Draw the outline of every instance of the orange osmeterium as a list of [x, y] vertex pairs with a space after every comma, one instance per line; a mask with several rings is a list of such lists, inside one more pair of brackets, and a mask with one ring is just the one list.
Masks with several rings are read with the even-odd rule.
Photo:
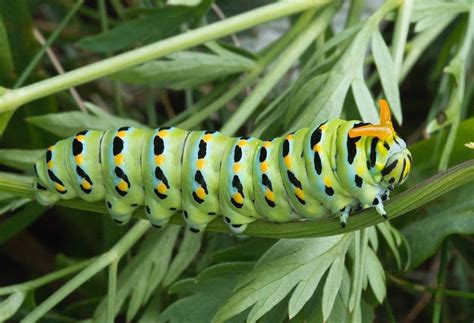
[[354, 138], [354, 137], [365, 136], [377, 137], [382, 140], [384, 140], [391, 136], [393, 136], [395, 133], [391, 119], [391, 114], [389, 106], [387, 101], [383, 99], [378, 101], [380, 108], [380, 125], [368, 125], [356, 128], [351, 129], [349, 132], [349, 137]]

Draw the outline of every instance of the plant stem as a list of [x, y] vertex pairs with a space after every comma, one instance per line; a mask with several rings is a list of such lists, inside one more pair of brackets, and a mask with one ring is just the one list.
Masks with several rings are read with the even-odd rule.
[[336, 10], [336, 6], [331, 6], [323, 10], [319, 18], [321, 19], [315, 19], [292, 43], [280, 56], [281, 58], [274, 64], [269, 72], [258, 84], [249, 96], [244, 100], [240, 106], [225, 123], [221, 130], [224, 134], [231, 135], [235, 134], [237, 131], [255, 110], [271, 90], [296, 61], [314, 41], [318, 35], [324, 31], [332, 18]]
[[[445, 240], [442, 245], [441, 250], [441, 258], [440, 267], [438, 275], [437, 287], [442, 289], [445, 284], [447, 274], [448, 258], [448, 242], [449, 241]], [[435, 323], [439, 323], [440, 321], [441, 310], [443, 305], [442, 298], [443, 297], [442, 292], [436, 290], [434, 297], [434, 302], [432, 322]]]
[[93, 258], [87, 260], [67, 267], [51, 273], [29, 281], [13, 285], [2, 287], [0, 289], [0, 295], [7, 295], [19, 291], [27, 291], [34, 290], [47, 284], [51, 282], [62, 278], [80, 270], [92, 263], [95, 259]]
[[[372, 208], [352, 215], [345, 228], [341, 229], [339, 220], [335, 217], [309, 221], [298, 221], [286, 223], [273, 223], [262, 220], [257, 221], [249, 225], [245, 232], [249, 236], [256, 236], [270, 238], [294, 238], [328, 236], [350, 232], [371, 226], [380, 223], [385, 220]], [[409, 212], [443, 195], [452, 190], [474, 181], [474, 160], [469, 160], [436, 175], [399, 194], [384, 204], [390, 220]], [[32, 187], [32, 178], [27, 176], [21, 176], [8, 173], [0, 172], [0, 191], [14, 195], [33, 199], [34, 193]], [[107, 209], [103, 203], [87, 203], [79, 199], [61, 200], [56, 204], [86, 211], [108, 214]], [[227, 227], [219, 217], [208, 225], [207, 230], [218, 232], [229, 232]], [[181, 215], [177, 214], [170, 219], [170, 223], [185, 226], [184, 220]], [[143, 209], [138, 209], [133, 216], [139, 218], [145, 218]]]
[[109, 279], [108, 283], [107, 306], [107, 310], [106, 321], [109, 322], [114, 322], [115, 316], [115, 299], [116, 295], [117, 277], [117, 272], [119, 259], [117, 259], [111, 263], [109, 267]]
[[119, 71], [169, 54], [187, 48], [243, 30], [270, 20], [286, 16], [321, 5], [321, 1], [293, 1], [291, 2], [281, 2], [264, 6], [260, 8], [178, 35], [95, 63], [76, 69], [65, 74], [54, 77], [17, 89], [6, 92], [0, 99], [0, 113], [16, 109], [21, 105], [34, 100], [99, 78]]
[[116, 245], [107, 252], [98, 257], [88, 266], [50, 296], [23, 319], [22, 322], [35, 322], [49, 311], [72, 292], [99, 272], [114, 262], [119, 260], [140, 238], [151, 226], [148, 221], [141, 220], [132, 227], [116, 244]]
[[426, 292], [436, 293], [438, 292], [445, 296], [455, 297], [467, 299], [474, 299], [474, 293], [461, 291], [442, 288], [436, 287], [427, 286], [410, 282], [401, 278], [390, 275], [389, 280], [402, 288], [415, 292], [421, 293]]

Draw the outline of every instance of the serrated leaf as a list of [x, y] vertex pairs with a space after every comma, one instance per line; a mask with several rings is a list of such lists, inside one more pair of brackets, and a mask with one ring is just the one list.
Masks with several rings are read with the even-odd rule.
[[199, 251], [201, 247], [202, 238], [202, 234], [197, 234], [186, 230], [179, 250], [177, 254], [172, 261], [170, 265], [167, 273], [162, 283], [164, 287], [168, 286], [178, 278], [181, 274], [190, 264], [193, 260], [196, 255]]
[[106, 130], [123, 126], [129, 126], [143, 128], [147, 127], [131, 119], [127, 119], [114, 116], [104, 112], [103, 115], [99, 116], [77, 111], [72, 111], [70, 112], [48, 114], [40, 116], [30, 117], [25, 120], [38, 127], [56, 135], [62, 138], [73, 135], [80, 131], [87, 129]]
[[359, 112], [364, 122], [368, 122], [376, 124], [378, 123], [379, 119], [378, 113], [373, 100], [372, 95], [368, 87], [365, 82], [362, 69], [362, 65], [359, 71], [354, 78], [351, 85], [354, 98]]
[[152, 84], [174, 89], [182, 89], [191, 88], [234, 74], [251, 70], [257, 67], [255, 62], [245, 57], [228, 52], [228, 55], [218, 55], [198, 52], [182, 51], [168, 56], [166, 60], [160, 60], [148, 62], [136, 67], [125, 70], [110, 76], [111, 79], [123, 82], [139, 84]]
[[108, 31], [100, 34], [83, 38], [76, 44], [81, 48], [101, 53], [107, 53], [117, 51], [138, 43], [145, 44], [153, 42], [170, 36], [179, 31], [179, 26], [193, 16], [193, 8], [182, 6], [171, 6], [162, 8], [143, 11], [144, 15], [141, 17], [127, 21]]
[[402, 124], [402, 112], [397, 77], [395, 73], [393, 61], [389, 50], [379, 30], [376, 30], [372, 37], [372, 51], [374, 58], [375, 64], [379, 73], [381, 82], [384, 92], [391, 107], [392, 112], [399, 124]]
[[225, 305], [220, 308], [213, 320], [217, 322], [226, 320], [251, 307], [247, 321], [252, 322], [257, 320], [283, 299], [297, 286], [298, 291], [293, 302], [290, 300], [289, 314], [296, 314], [311, 296], [318, 284], [320, 272], [316, 268], [327, 263], [326, 269], [335, 259], [346, 252], [351, 235], [340, 235], [331, 237], [308, 239], [281, 240], [269, 249], [258, 262], [253, 270], [241, 280], [236, 291]]
[[379, 303], [382, 304], [386, 294], [385, 279], [385, 275], [384, 270], [378, 258], [374, 252], [371, 248], [367, 248], [366, 254], [365, 267], [365, 273], [371, 288]]
[[5, 299], [0, 302], [0, 321], [2, 322], [7, 320], [14, 315], [23, 303], [23, 302], [25, 298], [25, 292], [21, 291], [18, 291], [10, 295]]
[[345, 255], [341, 255], [340, 257], [336, 258], [332, 264], [327, 276], [324, 287], [323, 291], [322, 304], [322, 308], [323, 318], [325, 322], [330, 315], [332, 310], [338, 293], [342, 282], [344, 271], [344, 263]]
[[171, 286], [170, 292], [182, 295], [190, 294], [189, 296], [181, 297], [165, 309], [158, 319], [161, 322], [177, 322], [208, 323], [210, 319], [214, 316], [219, 306], [227, 300], [232, 293], [240, 277], [254, 266], [250, 263], [237, 263], [225, 263], [216, 265], [205, 269], [195, 278], [191, 278], [180, 281]]
[[412, 259], [411, 268], [415, 268], [425, 260], [436, 252], [445, 238], [454, 234], [474, 234], [474, 196], [474, 185], [467, 185], [447, 194], [426, 207], [425, 215], [422, 219], [412, 222], [401, 230], [403, 234], [407, 239], [411, 248]]

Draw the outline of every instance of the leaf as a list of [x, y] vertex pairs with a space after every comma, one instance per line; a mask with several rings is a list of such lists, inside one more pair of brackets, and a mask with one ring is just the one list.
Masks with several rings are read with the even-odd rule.
[[384, 270], [376, 254], [371, 248], [367, 248], [366, 254], [365, 267], [365, 273], [371, 288], [372, 289], [377, 300], [381, 304], [382, 304], [386, 294], [385, 279], [385, 275]]
[[[170, 293], [176, 294], [180, 295], [179, 299], [167, 307], [158, 318], [160, 322], [180, 322], [207, 323], [214, 315], [220, 306], [231, 296], [236, 284], [241, 277], [252, 268], [252, 263], [235, 262], [231, 263], [223, 263], [204, 269], [197, 277], [179, 281], [170, 287]], [[189, 296], [181, 296], [189, 294]]]
[[176, 5], [191, 6], [195, 6], [200, 4], [202, 0], [169, 0], [165, 3], [168, 5]]
[[410, 246], [412, 258], [411, 268], [415, 268], [436, 252], [444, 239], [453, 234], [474, 234], [474, 196], [474, 185], [467, 185], [448, 194], [426, 206], [425, 215], [422, 219], [412, 222], [401, 230], [403, 235], [407, 238]]
[[193, 8], [182, 6], [171, 6], [162, 8], [149, 10], [141, 17], [122, 23], [113, 29], [101, 34], [83, 38], [77, 44], [80, 48], [101, 53], [107, 53], [117, 51], [138, 43], [145, 44], [157, 41], [163, 39], [172, 35], [179, 31], [179, 26], [193, 16]]
[[[175, 242], [180, 228], [176, 226], [169, 226], [161, 231], [155, 231], [148, 236], [141, 247], [139, 252], [127, 265], [120, 273], [117, 282], [118, 289], [115, 298], [115, 309], [117, 314], [120, 310], [129, 296], [131, 297], [127, 313], [127, 320], [133, 320], [137, 312], [148, 300], [153, 292], [158, 286], [167, 272]], [[98, 321], [104, 321], [106, 313], [107, 299], [105, 296], [96, 309], [94, 315], [94, 319]]]
[[372, 36], [372, 45], [371, 45], [375, 63], [378, 71], [384, 92], [391, 107], [392, 112], [399, 124], [402, 124], [402, 112], [397, 78], [394, 67], [393, 61], [389, 50], [379, 30], [377, 29]]
[[[4, 243], [14, 236], [18, 233], [22, 231], [32, 223], [48, 209], [35, 203], [30, 203], [32, 204], [27, 205], [17, 212], [11, 217], [6, 220], [1, 222], [0, 227], [0, 245]], [[24, 199], [19, 200], [24, 202]]]
[[322, 308], [323, 318], [325, 322], [330, 315], [332, 311], [334, 304], [342, 282], [344, 271], [344, 255], [339, 256], [332, 264], [327, 276], [326, 281], [324, 287], [322, 301]]
[[163, 281], [162, 285], [166, 287], [176, 280], [191, 263], [201, 248], [202, 236], [201, 234], [197, 234], [186, 230], [184, 236], [184, 237], [177, 254], [173, 259], [170, 265], [167, 273]]
[[0, 304], [0, 321], [2, 322], [7, 320], [14, 315], [23, 303], [23, 302], [25, 298], [25, 292], [21, 291], [18, 291], [8, 296], [9, 297], [3, 300]]
[[290, 317], [296, 315], [312, 295], [317, 287], [321, 277], [329, 266], [336, 258], [345, 253], [352, 235], [339, 235], [330, 237], [307, 239], [281, 240], [271, 247], [258, 262], [253, 270], [240, 281], [236, 291], [228, 301], [219, 310], [213, 320], [217, 322], [223, 321], [251, 307], [247, 321], [254, 322], [276, 305], [283, 299], [296, 287], [295, 291], [290, 298], [289, 309]]
[[143, 128], [146, 127], [133, 120], [117, 117], [104, 112], [100, 115], [94, 115], [77, 111], [58, 113], [26, 118], [28, 122], [38, 127], [63, 138], [73, 135], [80, 131], [87, 129], [106, 130], [123, 126], [129, 126]]
[[358, 109], [363, 121], [372, 123], [377, 124], [379, 119], [376, 107], [375, 107], [371, 92], [365, 82], [361, 66], [358, 72], [354, 78], [351, 85], [354, 98]]
[[251, 238], [229, 248], [219, 250], [215, 252], [211, 255], [212, 260], [217, 263], [221, 262], [238, 261], [255, 261], [259, 259], [274, 243], [275, 245], [275, 240], [269, 239]]
[[228, 55], [219, 55], [204, 53], [187, 51], [183, 51], [168, 56], [166, 60], [160, 60], [148, 62], [136, 67], [125, 70], [110, 76], [111, 79], [123, 82], [139, 84], [152, 84], [178, 90], [179, 89], [193, 88], [199, 85], [234, 74], [251, 70], [257, 67], [255, 62], [245, 57], [234, 54], [228, 51]]
[[0, 164], [10, 167], [14, 169], [31, 171], [34, 163], [40, 158], [43, 153], [44, 155], [44, 149], [31, 150], [13, 149], [0, 149]]

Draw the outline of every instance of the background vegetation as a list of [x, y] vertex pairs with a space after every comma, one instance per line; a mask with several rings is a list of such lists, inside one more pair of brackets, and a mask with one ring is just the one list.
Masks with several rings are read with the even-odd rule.
[[[473, 69], [474, 6], [471, 1], [389, 0], [375, 5], [368, 1], [290, 1], [132, 0], [122, 1], [22, 0], [14, 1], [0, 0], [0, 165], [0, 299], [0, 320], [49, 321], [104, 320], [193, 322], [224, 321], [294, 322], [391, 321], [472, 321], [473, 313], [474, 154], [465, 144], [474, 140]], [[152, 230], [139, 212], [131, 225], [120, 228], [111, 222], [102, 205], [70, 200], [48, 209], [31, 201], [31, 166], [46, 146], [86, 128], [105, 129], [126, 125], [149, 127], [172, 125], [187, 129], [217, 129], [231, 136], [248, 134], [268, 138], [333, 117], [354, 118], [377, 122], [378, 113], [373, 101], [382, 96], [390, 100], [400, 136], [407, 139], [415, 161], [410, 179], [386, 207], [392, 221], [384, 222], [372, 209], [351, 217], [347, 228], [342, 230], [335, 219], [275, 225], [259, 221], [249, 227], [246, 238], [229, 235], [220, 220], [213, 222], [206, 234], [194, 234], [184, 230], [179, 216], [164, 230]], [[271, 41], [261, 35], [276, 33]]]

